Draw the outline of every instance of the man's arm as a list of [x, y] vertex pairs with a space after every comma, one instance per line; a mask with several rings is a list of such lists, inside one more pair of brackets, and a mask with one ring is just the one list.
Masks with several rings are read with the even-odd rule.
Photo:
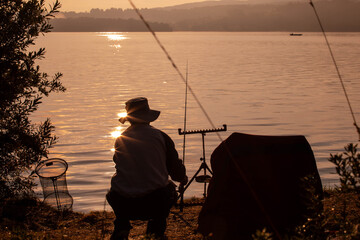
[[182, 182], [186, 179], [187, 179], [186, 175], [186, 171], [185, 167], [180, 159], [179, 160], [178, 154], [175, 148], [175, 145], [172, 139], [165, 133], [161, 131], [165, 141], [166, 147], [166, 160], [167, 168], [168, 172], [171, 177], [171, 179], [178, 182]]

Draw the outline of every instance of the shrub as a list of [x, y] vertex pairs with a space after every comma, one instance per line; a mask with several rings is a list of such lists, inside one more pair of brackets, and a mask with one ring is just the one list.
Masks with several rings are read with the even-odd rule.
[[39, 35], [49, 32], [52, 28], [49, 21], [61, 6], [57, 0], [48, 11], [44, 5], [44, 0], [1, 0], [0, 7], [0, 203], [9, 198], [16, 198], [31, 195], [34, 184], [33, 179], [29, 178], [26, 174], [34, 164], [40, 161], [42, 157], [47, 157], [48, 149], [56, 142], [56, 137], [51, 135], [54, 129], [49, 119], [39, 124], [33, 124], [29, 118], [30, 114], [37, 110], [42, 98], [52, 92], [65, 91], [60, 81], [61, 74], [57, 73], [50, 79], [46, 73], [40, 72], [40, 67], [34, 62], [43, 58], [46, 50], [42, 48], [35, 51], [28, 50]]
[[333, 155], [331, 153], [329, 161], [335, 164], [336, 168], [336, 172], [340, 177], [340, 185], [342, 191], [346, 192], [355, 190], [358, 193], [360, 193], [360, 153], [357, 152], [357, 145], [351, 143], [344, 147], [345, 151], [341, 154], [337, 154]]

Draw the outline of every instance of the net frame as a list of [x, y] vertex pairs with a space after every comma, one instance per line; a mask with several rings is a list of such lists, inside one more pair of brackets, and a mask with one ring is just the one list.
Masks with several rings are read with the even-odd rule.
[[35, 168], [35, 173], [39, 176], [40, 182], [43, 189], [44, 202], [53, 207], [57, 207], [58, 211], [65, 210], [71, 210], [73, 203], [73, 199], [68, 191], [67, 187], [66, 176], [66, 172], [68, 168], [68, 164], [65, 160], [58, 158], [52, 158], [41, 161]]

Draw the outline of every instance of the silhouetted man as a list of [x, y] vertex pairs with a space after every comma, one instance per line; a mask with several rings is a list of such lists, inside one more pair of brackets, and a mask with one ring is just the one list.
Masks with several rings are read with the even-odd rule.
[[169, 214], [171, 206], [175, 203], [177, 198], [174, 184], [169, 179], [169, 174], [172, 180], [186, 184], [187, 180], [185, 168], [178, 156], [174, 143], [168, 135], [161, 131], [151, 126], [149, 123], [156, 120], [161, 112], [149, 108], [148, 100], [142, 97], [132, 99], [126, 102], [126, 106], [127, 116], [119, 119], [120, 123], [130, 122], [131, 126], [124, 131], [121, 136], [116, 139], [115, 146], [115, 153], [113, 159], [116, 165], [116, 172], [111, 181], [111, 188], [107, 196], [107, 200], [113, 209], [116, 216], [114, 223], [114, 232], [110, 239], [128, 239], [129, 232], [131, 228], [130, 220], [140, 219], [141, 220], [148, 220], [147, 233], [163, 240], [166, 227], [166, 219]]

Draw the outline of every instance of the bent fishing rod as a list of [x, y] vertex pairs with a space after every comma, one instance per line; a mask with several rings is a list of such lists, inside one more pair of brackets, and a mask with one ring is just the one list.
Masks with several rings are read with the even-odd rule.
[[[226, 143], [225, 148], [229, 155], [231, 160], [235, 166], [235, 167], [248, 188], [253, 198], [269, 224], [275, 235], [279, 240], [283, 239], [282, 238], [278, 230], [264, 206], [258, 195], [251, 185], [245, 174], [236, 161]], [[182, 81], [186, 84], [186, 80], [185, 78], [166, 49], [159, 39], [156, 34], [135, 5], [132, 0], [128, 0], [128, 1], [134, 10], [141, 20], [145, 25], [148, 30], [153, 36], [159, 46], [165, 54], [167, 58], [170, 62], [180, 77]], [[215, 126], [210, 117], [193, 90], [188, 83], [187, 88], [190, 92], [203, 113], [214, 130]], [[224, 142], [218, 131], [215, 133], [221, 142]]]
[[360, 140], [360, 129], [357, 123], [353, 109], [351, 105], [349, 97], [346, 90], [345, 85], [343, 81], [342, 76], [339, 69], [337, 62], [335, 58], [330, 44], [328, 40], [326, 32], [320, 19], [319, 15], [315, 6], [312, 0], [309, 0], [309, 3], [313, 9], [320, 27], [330, 54], [337, 73], [337, 75], [341, 84], [347, 103], [353, 120], [353, 124], [356, 128], [359, 138], [359, 142]]

